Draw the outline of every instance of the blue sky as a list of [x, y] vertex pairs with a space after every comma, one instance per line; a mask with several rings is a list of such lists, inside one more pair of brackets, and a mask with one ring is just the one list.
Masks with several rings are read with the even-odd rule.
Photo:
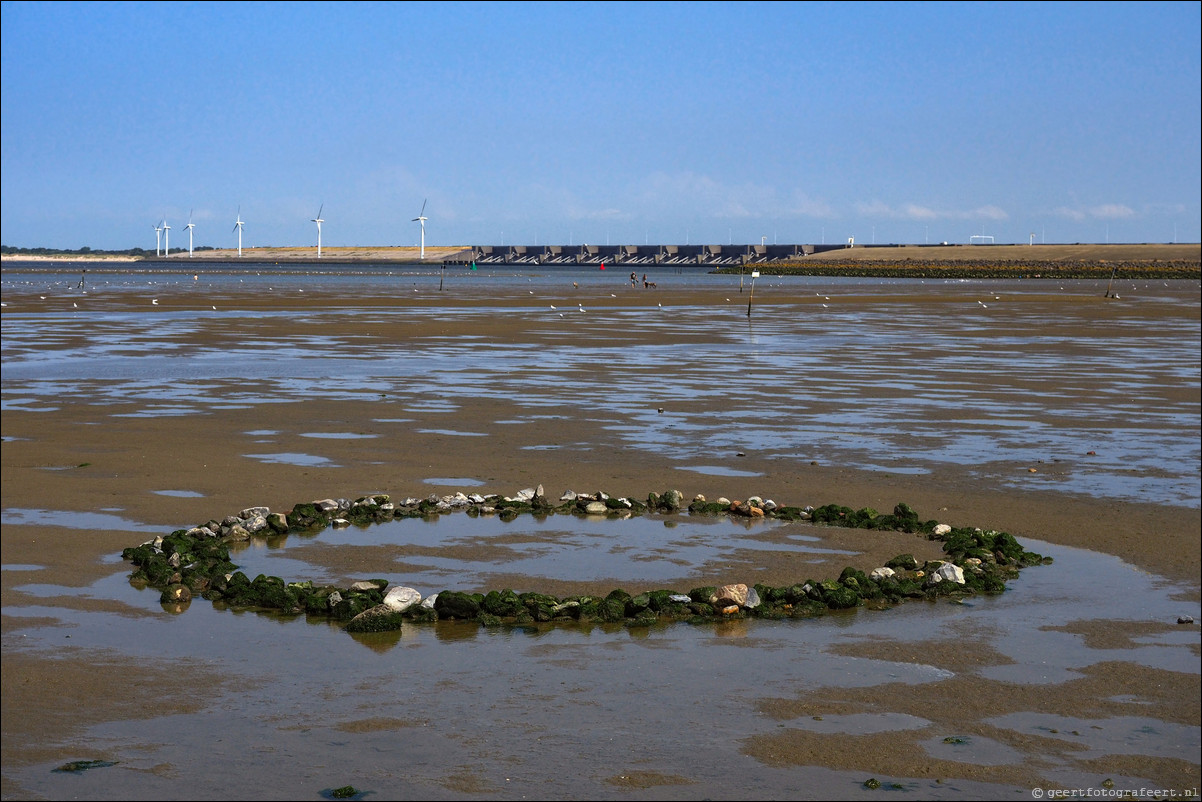
[[155, 246], [154, 224], [167, 218], [173, 247], [186, 246], [189, 215], [196, 246], [235, 247], [233, 222], [242, 214], [245, 246], [315, 245], [319, 208], [324, 246], [417, 245], [422, 204], [426, 202], [426, 245], [734, 243], [966, 242], [977, 233], [1015, 242], [1197, 242], [1201, 239], [1200, 8], [1199, 2], [935, 3], [188, 3], [2, 2], [1, 239], [8, 246], [111, 249]]

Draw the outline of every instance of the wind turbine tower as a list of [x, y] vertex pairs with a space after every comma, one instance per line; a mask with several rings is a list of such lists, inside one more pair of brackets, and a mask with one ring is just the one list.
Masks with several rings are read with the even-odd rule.
[[189, 221], [185, 228], [188, 230], [189, 236], [189, 258], [193, 256], [193, 230], [195, 226], [192, 222], [192, 213], [190, 210]]
[[319, 208], [319, 214], [313, 219], [311, 221], [316, 223], [317, 227], [317, 257], [321, 259], [321, 226], [324, 221], [321, 216], [321, 214], [324, 208], [324, 203]]
[[164, 256], [169, 258], [169, 233], [170, 227], [164, 218], [163, 222], [164, 242]]
[[240, 218], [240, 206], [234, 229], [237, 233], [238, 237], [238, 257], [242, 258], [242, 230], [244, 223]]
[[425, 199], [423, 202], [423, 206], [419, 217], [413, 219], [412, 222], [419, 222], [421, 227], [420, 244], [420, 258], [424, 260], [424, 223], [428, 218], [424, 216], [424, 210], [429, 199]]
[[151, 225], [156, 234], [156, 257], [160, 256], [161, 252], [162, 228], [155, 224]]

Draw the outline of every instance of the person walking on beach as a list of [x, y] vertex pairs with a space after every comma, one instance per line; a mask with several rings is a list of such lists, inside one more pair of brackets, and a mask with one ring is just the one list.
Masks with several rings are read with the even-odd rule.
[[636, 288], [637, 284], [637, 278], [636, 274], [633, 270], [630, 276], [631, 286]]

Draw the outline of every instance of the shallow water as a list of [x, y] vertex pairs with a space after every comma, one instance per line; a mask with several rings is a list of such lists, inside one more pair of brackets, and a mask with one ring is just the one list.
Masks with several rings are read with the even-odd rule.
[[[138, 401], [136, 416], [187, 416], [218, 408], [325, 398], [389, 398], [398, 409], [454, 411], [458, 399], [497, 398], [529, 411], [513, 422], [535, 422], [547, 406], [567, 405], [633, 449], [668, 454], [694, 472], [712, 473], [703, 460], [715, 453], [753, 451], [762, 456], [920, 475], [937, 466], [953, 466], [1000, 485], [1187, 506], [1202, 504], [1199, 293], [1196, 281], [1119, 285], [1121, 300], [1103, 301], [1099, 282], [946, 281], [783, 278], [760, 279], [754, 317], [743, 313], [752, 286], [736, 276], [669, 273], [654, 291], [666, 305], [630, 307], [617, 302], [620, 277], [593, 270], [513, 268], [454, 274], [444, 294], [432, 283], [438, 272], [355, 267], [351, 276], [332, 266], [319, 273], [263, 265], [262, 270], [212, 273], [93, 276], [85, 299], [54, 274], [4, 272], [3, 358], [4, 388], [0, 410], [53, 408], [59, 398], [86, 398], [98, 404]], [[128, 303], [159, 290], [216, 300], [250, 282], [270, 293], [307, 293], [331, 298], [330, 308], [244, 314], [236, 308], [130, 311]], [[357, 307], [342, 300], [409, 285], [424, 296], [476, 301], [466, 306]], [[522, 341], [492, 342], [469, 333], [474, 321], [505, 315], [523, 326]], [[360, 333], [401, 323], [429, 330], [419, 349]], [[671, 306], [673, 286], [708, 287], [721, 294], [721, 306]], [[19, 298], [46, 284], [64, 298], [59, 308], [25, 312]], [[295, 335], [273, 339], [254, 336], [255, 322], [270, 317], [296, 319]], [[527, 288], [547, 306], [489, 306], [489, 296]], [[327, 463], [319, 453], [264, 453], [248, 455], [266, 461], [319, 466]], [[238, 381], [252, 365], [256, 380], [215, 396], [204, 391], [216, 381]], [[592, 299], [587, 309], [573, 303], [564, 290], [570, 280]], [[233, 317], [247, 334], [237, 341], [224, 336]], [[362, 437], [349, 432], [309, 432], [312, 439]], [[469, 437], [483, 434], [449, 428], [423, 431]], [[195, 336], [212, 345], [183, 348], [179, 341]]]

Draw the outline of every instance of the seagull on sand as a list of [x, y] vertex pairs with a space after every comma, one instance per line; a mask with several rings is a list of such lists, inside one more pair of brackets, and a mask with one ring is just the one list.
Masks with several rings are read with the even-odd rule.
[[151, 305], [158, 305], [158, 299], [152, 299], [151, 303], [153, 304]]

